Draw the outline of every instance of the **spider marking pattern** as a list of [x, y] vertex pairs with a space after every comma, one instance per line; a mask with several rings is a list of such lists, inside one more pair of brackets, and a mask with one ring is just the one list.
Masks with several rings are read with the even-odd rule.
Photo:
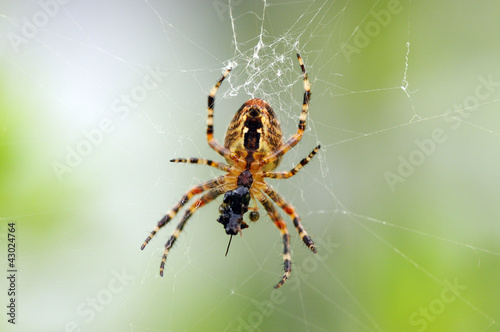
[[[305, 129], [311, 94], [310, 86], [302, 58], [297, 54], [303, 77], [304, 93], [303, 102], [297, 132], [284, 142], [279, 122], [270, 105], [261, 99], [251, 99], [244, 103], [236, 113], [228, 127], [223, 146], [213, 137], [213, 123], [215, 96], [220, 86], [231, 70], [227, 69], [208, 95], [207, 139], [209, 146], [225, 159], [227, 163], [198, 158], [181, 158], [169, 160], [170, 162], [200, 164], [207, 165], [226, 172], [226, 174], [191, 187], [157, 224], [141, 246], [142, 251], [158, 231], [172, 220], [183, 206], [195, 196], [201, 194], [189, 207], [166, 243], [160, 266], [160, 275], [163, 276], [167, 255], [189, 219], [195, 211], [224, 194], [223, 201], [219, 208], [220, 215], [217, 221], [222, 224], [227, 234], [233, 236], [250, 226], [243, 221], [244, 214], [250, 210], [250, 221], [255, 222], [259, 217], [256, 200], [262, 205], [273, 222], [280, 232], [283, 243], [284, 274], [274, 288], [280, 288], [289, 277], [291, 272], [290, 234], [284, 221], [278, 212], [273, 202], [281, 208], [291, 219], [301, 239], [312, 252], [316, 253], [315, 244], [302, 225], [301, 220], [294, 207], [288, 202], [274, 189], [264, 181], [265, 178], [284, 179], [291, 177], [307, 164], [320, 149], [320, 144], [305, 158], [300, 161], [292, 170], [281, 172], [272, 172], [280, 163], [283, 156], [301, 140]], [[254, 206], [249, 207], [250, 200], [254, 201]]]

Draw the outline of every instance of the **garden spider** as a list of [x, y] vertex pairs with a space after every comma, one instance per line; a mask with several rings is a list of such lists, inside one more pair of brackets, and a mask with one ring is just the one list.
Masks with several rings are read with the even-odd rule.
[[[290, 235], [284, 221], [270, 200], [272, 200], [290, 216], [302, 240], [312, 252], [317, 253], [314, 243], [301, 224], [300, 219], [293, 206], [264, 181], [265, 178], [284, 179], [294, 176], [320, 150], [320, 144], [305, 158], [288, 172], [272, 172], [279, 164], [283, 155], [296, 145], [302, 138], [305, 128], [310, 97], [310, 86], [302, 59], [298, 53], [297, 55], [302, 72], [305, 92], [297, 132], [284, 143], [279, 122], [269, 104], [259, 99], [251, 99], [244, 103], [234, 116], [227, 130], [223, 147], [213, 136], [213, 121], [215, 94], [231, 69], [227, 70], [212, 89], [208, 97], [207, 139], [209, 146], [225, 159], [228, 164], [211, 160], [197, 158], [183, 159], [172, 159], [171, 162], [202, 164], [214, 167], [226, 172], [226, 174], [192, 187], [184, 194], [179, 202], [161, 219], [142, 245], [141, 251], [160, 229], [168, 223], [193, 196], [204, 193], [190, 206], [166, 243], [160, 267], [160, 275], [163, 276], [167, 255], [190, 217], [198, 209], [224, 194], [223, 201], [219, 208], [220, 215], [218, 220], [224, 227], [227, 234], [231, 237], [249, 226], [243, 220], [244, 215], [250, 208], [250, 221], [256, 221], [259, 217], [255, 200], [259, 201], [281, 234], [283, 241], [284, 276], [273, 288], [280, 288], [289, 277], [291, 272]], [[254, 207], [249, 207], [250, 199], [253, 199]]]

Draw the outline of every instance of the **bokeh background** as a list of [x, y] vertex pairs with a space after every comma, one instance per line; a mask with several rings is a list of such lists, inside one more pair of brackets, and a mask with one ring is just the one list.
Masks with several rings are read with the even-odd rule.
[[[186, 1], [129, 0], [123, 1], [2, 1], [0, 3], [0, 202], [2, 274], [7, 272], [6, 223], [16, 222], [18, 272], [17, 319], [15, 327], [0, 319], [4, 331], [500, 331], [500, 221], [499, 194], [500, 74], [499, 3], [495, 1], [278, 1]], [[303, 55], [313, 91], [308, 128], [301, 143], [284, 158], [279, 170], [289, 169], [321, 142], [321, 153], [292, 179], [270, 181], [296, 208], [318, 247], [317, 256], [307, 251], [284, 212], [292, 235], [293, 270], [291, 279], [279, 290], [271, 289], [282, 274], [281, 243], [278, 232], [266, 215], [233, 241], [228, 256], [224, 257], [228, 237], [216, 221], [220, 199], [193, 215], [168, 259], [165, 277], [158, 277], [163, 246], [180, 216], [158, 234], [143, 252], [139, 247], [159, 219], [189, 187], [221, 173], [203, 166], [168, 163], [173, 157], [202, 157], [221, 160], [206, 144], [205, 131], [207, 94], [227, 66], [234, 69], [216, 97], [215, 136], [220, 141], [235, 110], [250, 97], [264, 98], [274, 107], [287, 137], [296, 131], [303, 89], [295, 52]], [[0, 278], [0, 297], [4, 311], [8, 300], [6, 278]]]

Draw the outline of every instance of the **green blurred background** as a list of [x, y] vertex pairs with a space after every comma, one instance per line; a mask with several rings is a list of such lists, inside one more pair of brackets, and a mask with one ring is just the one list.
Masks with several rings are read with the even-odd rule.
[[[276, 1], [118, 1], [44, 0], [0, 3], [0, 205], [2, 270], [6, 271], [6, 223], [16, 222], [18, 270], [18, 319], [15, 327], [1, 319], [2, 330], [44, 331], [500, 331], [500, 216], [499, 199], [500, 69], [500, 4], [496, 1]], [[269, 101], [278, 115], [286, 138], [296, 130], [303, 90], [296, 52], [301, 52], [313, 87], [308, 128], [301, 143], [284, 158], [279, 170], [289, 170], [319, 142], [323, 146], [318, 156], [290, 180], [269, 180], [295, 207], [319, 248], [314, 257], [301, 242], [284, 212], [292, 235], [293, 277], [279, 290], [271, 289], [282, 274], [282, 244], [277, 231], [266, 215], [233, 241], [228, 256], [224, 257], [228, 238], [217, 221], [219, 200], [194, 214], [169, 256], [165, 277], [158, 277], [163, 247], [174, 226], [168, 224], [142, 252], [139, 247], [157, 222], [189, 187], [221, 173], [205, 166], [170, 164], [173, 157], [202, 157], [221, 160], [207, 145], [205, 135], [207, 94], [227, 65], [234, 69], [217, 96], [214, 134], [220, 142], [233, 113], [246, 100], [254, 96]], [[2, 277], [0, 299], [7, 305], [7, 281]]]

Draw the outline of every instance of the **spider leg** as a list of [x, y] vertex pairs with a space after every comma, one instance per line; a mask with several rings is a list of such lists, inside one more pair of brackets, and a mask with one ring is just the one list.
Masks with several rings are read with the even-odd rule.
[[227, 172], [229, 170], [230, 166], [223, 163], [207, 159], [195, 158], [185, 159], [187, 158], [178, 158], [174, 159], [171, 159], [170, 162], [181, 163], [202, 164], [210, 166]]
[[272, 153], [261, 159], [261, 165], [265, 165], [274, 161], [278, 159], [296, 145], [301, 139], [305, 130], [308, 111], [311, 93], [310, 85], [305, 69], [303, 61], [298, 53], [297, 56], [302, 72], [303, 76], [304, 90], [305, 90], [303, 100], [302, 111], [299, 119], [298, 130], [296, 134], [291, 137], [282, 145], [278, 149]]
[[299, 164], [297, 164], [294, 168], [287, 172], [263, 172], [263, 177], [273, 178], [278, 179], [285, 179], [291, 177], [296, 174], [299, 170], [309, 162], [318, 151], [320, 149], [320, 145], [318, 145], [307, 157], [301, 160]]
[[157, 224], [157, 225], [146, 239], [140, 249], [143, 250], [148, 243], [160, 229], [168, 223], [171, 219], [175, 217], [180, 208], [186, 204], [192, 197], [205, 191], [216, 187], [220, 186], [225, 183], [224, 175], [197, 185], [191, 188], [184, 194], [179, 202], [170, 210], [167, 213]]
[[286, 213], [290, 216], [302, 240], [307, 246], [309, 248], [316, 254], [316, 248], [314, 243], [310, 237], [305, 230], [300, 221], [300, 218], [296, 212], [293, 206], [285, 200], [284, 200], [282, 196], [278, 193], [270, 186], [266, 185], [264, 192]]
[[232, 69], [227, 69], [223, 75], [212, 89], [208, 97], [208, 107], [207, 130], [207, 140], [210, 147], [214, 150], [220, 155], [226, 159], [232, 159], [232, 154], [229, 149], [221, 145], [213, 136], [214, 131], [213, 126], [214, 121], [213, 120], [214, 112], [215, 96], [221, 84]]
[[210, 202], [226, 191], [223, 186], [210, 190], [194, 202], [185, 213], [183, 217], [176, 227], [166, 244], [165, 247], [160, 267], [160, 276], [164, 277], [163, 276], [164, 269], [168, 253], [171, 248], [180, 234], [187, 221], [198, 208], [202, 207]]
[[261, 194], [256, 197], [263, 206], [267, 212], [269, 216], [275, 225], [279, 230], [283, 239], [283, 250], [284, 270], [284, 274], [281, 280], [273, 287], [276, 289], [282, 286], [289, 277], [291, 273], [291, 265], [290, 240], [290, 235], [286, 225], [282, 218], [272, 203], [264, 194], [260, 193]]

